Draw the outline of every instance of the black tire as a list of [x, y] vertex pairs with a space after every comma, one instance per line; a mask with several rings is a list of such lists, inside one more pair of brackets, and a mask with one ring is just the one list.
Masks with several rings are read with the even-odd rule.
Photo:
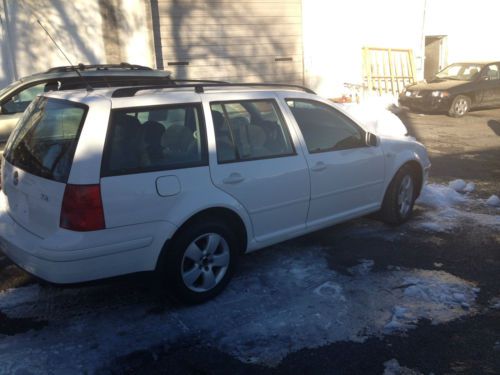
[[471, 102], [470, 98], [466, 96], [462, 95], [458, 95], [453, 99], [452, 103], [448, 112], [449, 116], [454, 117], [461, 117], [463, 116], [470, 110]]
[[[160, 287], [169, 291], [175, 298], [184, 303], [193, 304], [202, 303], [217, 296], [226, 286], [234, 273], [238, 258], [238, 242], [234, 233], [229, 226], [222, 222], [218, 221], [211, 222], [198, 220], [191, 223], [175, 235], [171, 243], [164, 249], [164, 253], [158, 265], [159, 279], [161, 283]], [[221, 260], [228, 250], [229, 259], [226, 269], [215, 265], [209, 260], [209, 255], [205, 255], [202, 260], [196, 262], [188, 256], [188, 247], [195, 242], [197, 250], [209, 249], [209, 242], [211, 237], [215, 238], [219, 237], [221, 240], [212, 254], [212, 262], [218, 256]], [[215, 284], [211, 288], [205, 287], [205, 282], [212, 278], [205, 276], [210, 274], [213, 276]], [[185, 280], [185, 276], [190, 279], [190, 274], [200, 273], [189, 286]]]
[[[408, 220], [412, 213], [414, 204], [416, 197], [417, 187], [416, 183], [417, 179], [414, 170], [409, 165], [405, 165], [400, 168], [392, 180], [385, 194], [381, 209], [378, 216], [385, 222], [392, 225], [398, 225], [403, 223]], [[406, 192], [406, 194], [402, 192], [408, 182], [411, 184], [411, 192]], [[405, 204], [403, 207], [403, 200]]]

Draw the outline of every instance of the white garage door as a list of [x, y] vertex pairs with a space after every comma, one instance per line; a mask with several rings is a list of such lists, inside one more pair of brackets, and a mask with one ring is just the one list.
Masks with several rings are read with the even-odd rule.
[[164, 69], [171, 70], [176, 78], [227, 80], [234, 82], [273, 82], [303, 84], [303, 63], [301, 13], [301, 0], [159, 0], [151, 2], [157, 59], [157, 66], [163, 64]]

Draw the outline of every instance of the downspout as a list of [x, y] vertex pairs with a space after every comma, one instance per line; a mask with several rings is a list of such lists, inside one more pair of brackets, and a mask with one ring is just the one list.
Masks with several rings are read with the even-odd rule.
[[15, 56], [14, 56], [11, 41], [10, 23], [8, 13], [7, 0], [3, 0], [3, 5], [5, 24], [4, 26], [6, 43], [7, 49], [7, 53], [10, 57], [9, 62], [14, 80], [18, 80], [18, 75], [15, 60]]
[[421, 42], [421, 57], [421, 79], [424, 79], [425, 75], [425, 36], [426, 20], [427, 0], [424, 0], [423, 7], [422, 23]]

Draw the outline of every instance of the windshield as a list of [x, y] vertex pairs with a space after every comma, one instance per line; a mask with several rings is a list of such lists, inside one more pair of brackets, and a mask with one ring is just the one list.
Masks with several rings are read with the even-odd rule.
[[82, 105], [63, 100], [51, 99], [44, 97], [37, 97], [27, 109], [18, 125], [9, 139], [4, 155], [7, 161], [29, 173], [60, 182], [66, 182], [69, 174], [74, 153], [77, 144], [79, 133], [85, 117], [87, 107]]
[[447, 67], [436, 75], [437, 78], [444, 79], [459, 80], [466, 81], [470, 81], [476, 78], [480, 71], [482, 67], [482, 65], [474, 63], [462, 63], [458, 64], [453, 64]]

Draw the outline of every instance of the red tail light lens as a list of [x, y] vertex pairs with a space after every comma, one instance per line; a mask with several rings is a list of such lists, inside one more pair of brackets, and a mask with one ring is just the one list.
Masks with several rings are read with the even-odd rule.
[[60, 227], [75, 231], [91, 231], [105, 229], [105, 225], [103, 208], [100, 190], [100, 185], [75, 185], [67, 184], [65, 190], [61, 211], [60, 222]]

